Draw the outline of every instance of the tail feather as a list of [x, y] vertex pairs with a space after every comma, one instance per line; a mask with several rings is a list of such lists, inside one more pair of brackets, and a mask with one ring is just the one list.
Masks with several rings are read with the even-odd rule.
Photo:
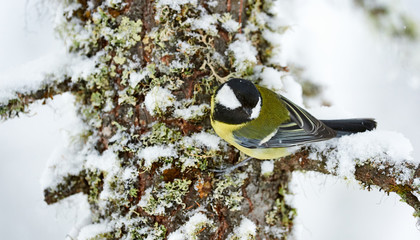
[[377, 125], [376, 121], [373, 119], [368, 118], [364, 119], [350, 119], [328, 120], [321, 120], [323, 123], [337, 132], [337, 137], [340, 137], [344, 135], [348, 135], [354, 133], [369, 131], [375, 129]]

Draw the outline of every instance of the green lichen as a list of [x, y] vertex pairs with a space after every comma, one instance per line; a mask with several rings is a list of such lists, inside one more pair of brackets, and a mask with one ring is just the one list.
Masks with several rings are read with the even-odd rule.
[[147, 134], [141, 136], [140, 140], [141, 140], [143, 145], [146, 146], [151, 146], [157, 144], [173, 144], [177, 142], [181, 139], [181, 134], [179, 130], [168, 127], [166, 124], [157, 122], [158, 123], [153, 124], [151, 131]]
[[89, 188], [88, 201], [91, 203], [97, 203], [99, 198], [99, 194], [101, 193], [103, 185], [103, 175], [102, 173], [98, 171], [94, 172], [95, 171], [89, 171], [86, 177], [86, 181], [90, 182], [89, 183]]
[[21, 99], [17, 98], [15, 99], [13, 99], [9, 100], [7, 104], [3, 105], [0, 104], [0, 119], [5, 119], [10, 117], [14, 117], [19, 115], [19, 113], [25, 112], [26, 105], [23, 103]]
[[99, 92], [93, 92], [90, 99], [91, 101], [92, 106], [98, 107], [102, 105], [102, 94]]
[[215, 188], [213, 192], [213, 196], [215, 199], [220, 201], [232, 211], [237, 211], [241, 209], [241, 203], [243, 199], [242, 192], [241, 188], [244, 183], [247, 176], [244, 172], [240, 174], [232, 175], [228, 175], [222, 179], [217, 179], [214, 183]]
[[181, 179], [175, 179], [173, 182], [161, 183], [159, 188], [153, 190], [153, 192], [148, 194], [148, 196], [142, 196], [148, 198], [142, 203], [139, 204], [146, 213], [153, 215], [164, 215], [166, 208], [174, 207], [175, 204], [185, 206], [183, 202], [183, 197], [187, 192], [191, 184], [191, 180]]
[[164, 225], [160, 225], [156, 222], [153, 228], [147, 228], [148, 232], [147, 230], [146, 232], [144, 226], [134, 227], [130, 227], [129, 229], [130, 239], [146, 239], [161, 240], [165, 239], [166, 233], [166, 229]]
[[272, 208], [272, 210], [267, 212], [265, 216], [265, 220], [267, 224], [271, 225], [275, 225], [280, 223], [282, 227], [286, 228], [286, 229], [292, 226], [297, 213], [296, 209], [293, 208], [286, 203], [285, 197], [287, 193], [287, 191], [284, 187], [280, 187], [278, 192], [279, 196], [276, 200], [274, 205]]
[[112, 232], [108, 232], [106, 233], [102, 233], [97, 235], [93, 237], [88, 239], [89, 240], [99, 240], [108, 239], [112, 239], [114, 238], [114, 234]]

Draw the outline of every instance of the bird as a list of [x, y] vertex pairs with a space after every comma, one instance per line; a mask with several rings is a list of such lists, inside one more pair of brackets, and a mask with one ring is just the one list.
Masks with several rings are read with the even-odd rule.
[[315, 142], [323, 141], [355, 133], [373, 130], [377, 125], [376, 121], [371, 118], [363, 118], [328, 120], [319, 120], [303, 109], [282, 95], [278, 94], [267, 88], [255, 84], [249, 80], [238, 78], [232, 78], [219, 86], [211, 98], [211, 107], [210, 118], [211, 124], [216, 134], [242, 152], [252, 158], [261, 159], [275, 159], [287, 156], [291, 154], [290, 147], [298, 146]]

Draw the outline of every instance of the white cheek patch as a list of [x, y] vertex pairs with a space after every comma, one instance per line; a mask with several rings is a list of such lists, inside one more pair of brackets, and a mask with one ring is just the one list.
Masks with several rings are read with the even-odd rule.
[[261, 98], [259, 98], [257, 105], [253, 108], [251, 114], [250, 118], [251, 120], [256, 118], [258, 117], [261, 110]]
[[231, 110], [238, 108], [242, 106], [233, 91], [229, 86], [225, 84], [218, 92], [215, 98], [215, 101], [225, 107]]

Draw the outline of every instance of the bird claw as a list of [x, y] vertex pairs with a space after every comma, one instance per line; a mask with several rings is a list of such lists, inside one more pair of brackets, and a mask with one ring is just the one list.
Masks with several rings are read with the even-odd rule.
[[249, 157], [244, 160], [232, 166], [226, 168], [218, 169], [209, 169], [210, 172], [214, 172], [216, 176], [220, 176], [229, 174], [236, 169], [247, 164], [247, 163], [253, 158]]

